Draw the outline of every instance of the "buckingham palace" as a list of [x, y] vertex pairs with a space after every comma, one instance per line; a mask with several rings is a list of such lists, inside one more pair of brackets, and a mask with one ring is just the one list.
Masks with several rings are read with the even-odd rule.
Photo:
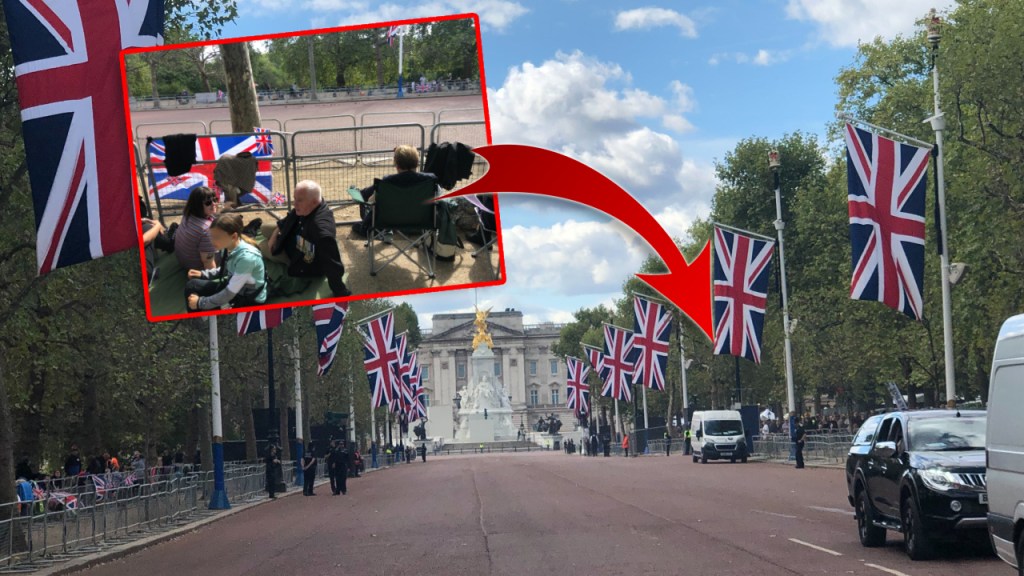
[[[493, 374], [508, 393], [513, 411], [513, 424], [528, 430], [540, 418], [554, 413], [563, 421], [563, 430], [572, 430], [575, 421], [571, 412], [565, 408], [566, 381], [567, 377], [565, 363], [552, 353], [551, 347], [559, 338], [563, 324], [548, 323], [525, 325], [522, 312], [514, 309], [491, 311], [485, 323], [493, 341], [494, 363]], [[424, 332], [417, 352], [421, 370], [421, 380], [425, 390], [428, 415], [426, 430], [428, 437], [453, 441], [455, 429], [453, 413], [455, 394], [463, 395], [470, 376], [470, 359], [475, 328], [474, 324], [475, 314], [471, 313], [437, 314], [432, 317], [432, 329]]]

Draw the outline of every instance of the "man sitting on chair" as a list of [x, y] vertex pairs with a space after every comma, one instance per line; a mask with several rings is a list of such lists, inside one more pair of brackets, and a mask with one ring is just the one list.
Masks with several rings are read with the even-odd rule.
[[[401, 188], [411, 187], [426, 181], [437, 182], [435, 174], [418, 172], [419, 162], [419, 153], [413, 146], [401, 145], [394, 149], [394, 164], [397, 172], [380, 180]], [[365, 203], [366, 208], [362, 216], [362, 223], [353, 226], [353, 233], [363, 237], [367, 237], [372, 226], [373, 206]], [[361, 190], [363, 201], [369, 203], [373, 201], [375, 190], [375, 184]]]
[[343, 280], [345, 270], [336, 240], [336, 223], [334, 215], [323, 198], [320, 186], [312, 180], [298, 182], [294, 193], [293, 208], [277, 225], [267, 243], [274, 258], [287, 257], [288, 275], [294, 277], [326, 277], [334, 297], [352, 295]]

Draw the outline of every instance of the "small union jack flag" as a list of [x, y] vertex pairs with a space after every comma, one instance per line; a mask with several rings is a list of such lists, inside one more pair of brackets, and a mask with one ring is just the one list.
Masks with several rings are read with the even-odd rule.
[[930, 150], [894, 141], [847, 124], [845, 133], [848, 169], [848, 201], [852, 250], [852, 264], [851, 299], [879, 301], [918, 320], [923, 318], [923, 281], [924, 267], [926, 175]]
[[589, 413], [589, 386], [587, 380], [590, 370], [581, 359], [569, 356], [566, 356], [566, 363], [568, 371], [567, 384], [567, 408], [572, 409], [577, 416]]
[[23, 137], [35, 215], [38, 274], [116, 253], [138, 245], [132, 176], [119, 72], [119, 56], [122, 49], [162, 44], [164, 5], [163, 0], [77, 0], [3, 0], [21, 111]]
[[634, 346], [639, 350], [635, 368], [633, 381], [652, 389], [665, 390], [665, 374], [667, 366], [672, 322], [671, 316], [663, 304], [635, 295], [634, 300], [635, 321], [634, 326]]
[[393, 396], [392, 390], [396, 387], [395, 382], [398, 366], [401, 360], [396, 345], [394, 335], [394, 319], [391, 311], [361, 325], [364, 342], [364, 364], [372, 394], [372, 407], [390, 406]]
[[255, 136], [255, 146], [253, 150], [253, 156], [273, 156], [273, 146], [272, 137], [268, 129], [257, 127], [254, 128]]
[[639, 350], [634, 347], [634, 335], [631, 331], [604, 323], [605, 346], [603, 351], [602, 370], [605, 384], [602, 390], [602, 396], [610, 397], [627, 401], [631, 400], [631, 394], [630, 385]]
[[713, 275], [715, 343], [714, 354], [745, 357], [760, 365], [762, 339], [769, 273], [774, 243], [768, 240], [757, 239], [715, 226], [714, 231], [714, 271]]
[[262, 310], [249, 312], [245, 312], [237, 314], [238, 333], [242, 336], [264, 330], [274, 328], [282, 324], [284, 320], [291, 316], [292, 312], [292, 308], [283, 308], [272, 310]]
[[349, 307], [348, 302], [313, 305], [313, 312], [314, 322], [317, 334], [318, 350], [318, 376], [325, 376], [333, 364]]

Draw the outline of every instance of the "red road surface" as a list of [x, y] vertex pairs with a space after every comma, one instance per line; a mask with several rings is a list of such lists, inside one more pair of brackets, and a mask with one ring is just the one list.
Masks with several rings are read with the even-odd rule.
[[858, 542], [841, 469], [803, 469], [771, 464], [695, 464], [683, 457], [583, 458], [555, 452], [428, 458], [428, 462], [401, 466], [349, 481], [348, 496], [333, 496], [321, 486], [316, 497], [291, 496], [233, 516], [177, 539], [85, 572], [90, 575], [145, 574], [149, 576], [192, 574], [228, 575], [355, 574], [463, 575], [678, 574], [775, 576], [787, 574], [928, 575], [1008, 576], [1011, 569], [981, 550], [950, 549], [939, 561], [914, 563], [903, 554], [897, 534], [890, 534], [887, 548], [865, 550]]

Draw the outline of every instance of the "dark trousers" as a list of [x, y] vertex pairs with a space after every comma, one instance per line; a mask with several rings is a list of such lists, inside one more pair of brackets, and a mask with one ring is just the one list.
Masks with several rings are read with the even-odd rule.
[[804, 442], [795, 442], [795, 450], [796, 468], [804, 468], [804, 460], [803, 456]]
[[337, 476], [338, 491], [342, 494], [347, 494], [347, 480], [348, 470], [344, 468], [338, 471]]
[[310, 467], [310, 469], [306, 470], [304, 474], [304, 488], [303, 495], [314, 495], [315, 472], [313, 467]]
[[686, 438], [684, 444], [684, 454], [687, 455], [691, 455], [692, 453], [692, 441], [690, 438]]
[[340, 491], [338, 485], [339, 483], [338, 474], [335, 468], [331, 468], [329, 472], [331, 490], [332, 494], [338, 494]]
[[201, 279], [191, 279], [187, 281], [184, 291], [184, 296], [186, 300], [186, 308], [188, 296], [197, 295], [203, 297], [212, 296], [221, 290], [225, 285], [222, 280], [213, 280]]
[[667, 442], [665, 446], [666, 456], [669, 456], [670, 454], [670, 450], [671, 444]]
[[268, 473], [266, 476], [266, 488], [269, 494], [270, 499], [275, 497], [275, 489], [276, 479], [274, 475]]

